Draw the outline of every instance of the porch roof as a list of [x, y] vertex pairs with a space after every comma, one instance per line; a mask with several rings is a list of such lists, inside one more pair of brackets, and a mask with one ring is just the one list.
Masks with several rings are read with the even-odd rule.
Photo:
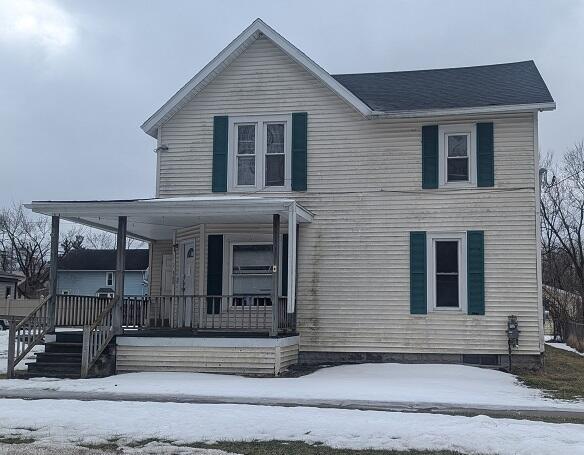
[[271, 224], [273, 214], [280, 214], [283, 221], [287, 221], [291, 211], [295, 212], [297, 223], [310, 223], [313, 217], [311, 213], [296, 203], [294, 199], [274, 197], [231, 195], [207, 195], [187, 197], [120, 200], [58, 201], [35, 201], [24, 205], [34, 212], [50, 216], [58, 215], [65, 220], [112, 232], [117, 232], [118, 217], [127, 216], [127, 235], [147, 241], [172, 239], [175, 230], [198, 224]]

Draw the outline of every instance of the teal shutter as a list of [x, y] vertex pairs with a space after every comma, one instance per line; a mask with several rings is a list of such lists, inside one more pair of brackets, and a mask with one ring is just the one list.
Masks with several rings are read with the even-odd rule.
[[438, 139], [438, 125], [428, 125], [422, 127], [422, 188], [427, 189], [431, 189], [438, 188], [438, 168], [439, 164]]
[[493, 123], [479, 123], [476, 125], [477, 135], [477, 185], [480, 187], [494, 187], [494, 148], [493, 127]]
[[304, 113], [292, 113], [292, 182], [291, 187], [293, 191], [307, 191], [307, 113], [303, 112]]
[[468, 309], [468, 314], [475, 315], [485, 315], [485, 298], [484, 275], [484, 231], [467, 231], [467, 287]]
[[426, 275], [427, 273], [426, 232], [419, 231], [417, 232], [410, 232], [410, 314], [427, 314], [427, 286]]
[[282, 247], [281, 249], [282, 253], [281, 282], [281, 294], [283, 297], [287, 296], [288, 276], [288, 233], [283, 235]]
[[227, 176], [228, 130], [228, 116], [214, 116], [213, 133], [213, 153], [212, 176], [212, 192], [227, 192]]
[[[223, 278], [223, 235], [208, 235], [207, 270], [207, 295], [212, 296], [221, 296], [223, 288], [222, 278]], [[220, 312], [221, 304], [221, 299], [219, 298], [207, 297], [207, 314], [217, 314]]]

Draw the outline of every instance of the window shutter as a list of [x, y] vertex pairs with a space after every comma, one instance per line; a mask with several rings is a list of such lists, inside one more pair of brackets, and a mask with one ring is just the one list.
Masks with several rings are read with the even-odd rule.
[[282, 252], [281, 283], [281, 296], [287, 296], [288, 278], [288, 234], [283, 234], [282, 248]]
[[293, 191], [307, 191], [307, 115], [306, 111], [301, 113], [292, 113], [292, 182], [291, 186]]
[[493, 123], [479, 123], [476, 125], [477, 135], [477, 185], [480, 187], [494, 187], [494, 148], [493, 127]]
[[467, 231], [467, 283], [468, 305], [468, 313], [472, 315], [485, 315], [485, 309], [484, 269], [484, 231]]
[[427, 271], [426, 232], [420, 231], [416, 232], [410, 232], [410, 314], [427, 314], [427, 283], [426, 275]]
[[[223, 289], [222, 283], [223, 273], [223, 235], [208, 235], [208, 241], [207, 256], [208, 260], [207, 265], [207, 295], [214, 296], [221, 296]], [[221, 303], [221, 299], [217, 298], [207, 298], [207, 314], [218, 314], [220, 311]]]
[[422, 188], [429, 189], [438, 188], [438, 168], [439, 164], [438, 129], [438, 125], [428, 125], [422, 127]]
[[227, 192], [227, 164], [228, 142], [228, 116], [214, 116], [213, 133], [213, 154], [212, 177], [212, 192]]

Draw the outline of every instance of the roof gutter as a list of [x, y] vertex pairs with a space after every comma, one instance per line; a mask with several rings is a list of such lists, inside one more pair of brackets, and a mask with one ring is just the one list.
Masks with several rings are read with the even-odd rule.
[[548, 103], [524, 104], [476, 107], [460, 108], [434, 109], [406, 110], [388, 112], [380, 111], [374, 111], [368, 117], [369, 119], [390, 118], [409, 118], [432, 117], [459, 115], [484, 114], [512, 113], [517, 112], [550, 111], [556, 109], [556, 102], [550, 102]]

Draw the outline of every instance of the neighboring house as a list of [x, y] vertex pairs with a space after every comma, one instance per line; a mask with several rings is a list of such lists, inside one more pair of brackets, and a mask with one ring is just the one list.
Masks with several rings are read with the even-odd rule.
[[517, 315], [520, 332], [516, 363], [539, 364], [544, 347], [539, 249], [538, 112], [556, 109], [553, 100], [533, 61], [472, 67], [400, 72], [330, 75], [262, 21], [256, 20], [143, 124], [142, 129], [157, 141], [156, 199], [108, 201], [41, 201], [27, 205], [37, 213], [72, 220], [150, 242], [150, 294], [147, 320], [123, 325], [141, 328], [117, 337], [117, 371], [170, 370], [276, 373], [296, 361], [308, 363], [387, 361], [444, 362], [503, 365], [507, 358], [507, 317]]
[[22, 278], [22, 277], [11, 273], [0, 271], [0, 298], [17, 298], [18, 289], [18, 283]]
[[[116, 250], [80, 249], [70, 251], [58, 260], [58, 293], [66, 295], [77, 295], [107, 297], [114, 297], [115, 288]], [[124, 285], [124, 295], [141, 296], [148, 294], [147, 270], [149, 261], [149, 251], [145, 249], [128, 249], [126, 253], [126, 267]]]

